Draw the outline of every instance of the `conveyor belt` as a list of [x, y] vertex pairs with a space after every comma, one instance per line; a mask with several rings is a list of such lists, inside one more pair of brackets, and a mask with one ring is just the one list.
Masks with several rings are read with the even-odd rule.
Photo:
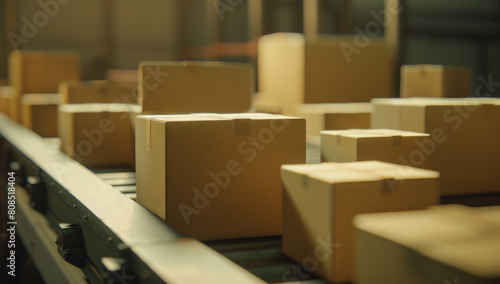
[[[183, 236], [163, 221], [135, 202], [135, 173], [125, 169], [88, 170], [60, 152], [57, 139], [44, 139], [0, 114], [0, 144], [8, 156], [2, 158], [2, 169], [6, 169], [8, 162], [16, 161], [20, 163], [24, 172], [18, 172], [18, 177], [23, 176], [22, 180], [29, 176], [39, 177], [46, 194], [46, 211], [41, 214], [28, 206], [28, 195], [21, 186], [18, 190], [20, 207], [24, 213], [19, 221], [18, 232], [24, 244], [38, 243], [37, 249], [27, 246], [43, 276], [50, 283], [79, 283], [82, 274], [54, 277], [54, 274], [80, 271], [91, 284], [106, 281], [122, 282], [127, 275], [129, 283], [163, 283], [168, 281], [179, 283], [259, 283], [263, 280], [270, 283], [281, 283], [298, 279], [291, 270], [299, 265], [281, 253], [281, 237], [275, 237], [202, 242]], [[61, 237], [60, 224], [72, 224], [80, 227], [85, 243], [82, 248], [85, 252], [81, 270], [54, 257], [58, 249], [51, 238], [57, 234]], [[319, 150], [317, 146], [308, 145], [308, 162], [319, 162]], [[312, 273], [300, 277], [303, 283], [325, 283]], [[33, 228], [44, 231], [34, 233]], [[58, 267], [46, 270], [54, 265]]]

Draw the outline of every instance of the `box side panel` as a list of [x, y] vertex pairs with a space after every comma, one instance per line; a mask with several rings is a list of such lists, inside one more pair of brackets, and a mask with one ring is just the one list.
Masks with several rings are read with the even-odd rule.
[[259, 92], [263, 101], [275, 102], [279, 103], [293, 111], [296, 105], [304, 102], [304, 40], [302, 36], [294, 35], [292, 40], [282, 33], [277, 35], [271, 35], [263, 37], [259, 40], [258, 50], [259, 54], [258, 59]]
[[154, 123], [142, 118], [137, 118], [136, 123], [135, 143], [136, 151], [136, 172], [137, 194], [137, 202], [161, 218], [166, 220], [166, 185], [165, 181], [166, 165], [166, 149], [165, 145], [166, 133], [165, 125], [160, 123]]
[[219, 112], [244, 112], [250, 109], [250, 103], [254, 87], [253, 72], [250, 66], [219, 66], [215, 67], [197, 66], [175, 66], [163, 65], [159, 66], [149, 65], [142, 67], [142, 104], [144, 112], [161, 113]]
[[354, 268], [355, 261], [354, 256], [354, 227], [352, 221], [354, 216], [358, 214], [384, 212], [425, 209], [429, 206], [439, 204], [439, 179], [411, 179], [411, 173], [404, 175], [405, 179], [399, 182], [394, 180], [386, 180], [337, 184], [335, 188], [334, 197], [333, 214], [334, 218], [333, 225], [334, 238], [340, 245], [337, 249], [334, 255], [334, 281], [341, 282], [352, 281], [355, 273]]
[[357, 151], [359, 139], [351, 138], [347, 137], [343, 137], [339, 135], [335, 135], [321, 134], [321, 158], [322, 162], [352, 162], [357, 161], [358, 157]]
[[353, 40], [343, 41], [339, 40], [336, 44], [324, 44], [311, 42], [306, 44], [305, 51], [305, 92], [304, 103], [332, 103], [355, 102], [368, 102], [373, 98], [384, 98], [393, 96], [393, 75], [390, 55], [388, 47], [380, 44], [371, 44], [365, 47], [358, 53], [349, 54], [346, 50], [346, 45], [355, 46]]
[[282, 170], [283, 188], [283, 228], [282, 247], [283, 253], [287, 255], [299, 263], [309, 263], [313, 262], [317, 263], [317, 269], [312, 272], [320, 274], [328, 279], [332, 271], [332, 259], [336, 252], [336, 248], [331, 244], [336, 241], [333, 238], [331, 229], [332, 219], [332, 191], [330, 185], [314, 180], [310, 179], [306, 176], [285, 170]]

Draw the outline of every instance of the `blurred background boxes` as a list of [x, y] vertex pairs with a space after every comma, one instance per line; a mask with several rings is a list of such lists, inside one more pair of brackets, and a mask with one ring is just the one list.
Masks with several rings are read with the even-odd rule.
[[137, 69], [110, 69], [106, 71], [104, 76], [105, 80], [115, 82], [138, 82], [138, 78], [139, 74]]
[[306, 118], [306, 130], [308, 135], [319, 136], [322, 130], [364, 129], [370, 128], [370, 119], [373, 108], [372, 104], [368, 103], [330, 103], [328, 104], [302, 104], [297, 106], [295, 114], [297, 116]]
[[9, 86], [0, 86], [0, 111], [8, 116], [8, 117], [12, 118], [12, 110], [11, 112], [12, 106], [12, 102], [14, 95], [14, 91], [13, 87]]
[[54, 94], [24, 94], [21, 101], [22, 107], [22, 124], [27, 128], [32, 130], [39, 135], [43, 137], [58, 137], [58, 128], [57, 130], [58, 121], [57, 117], [58, 113], [58, 106], [61, 102], [61, 98], [60, 94], [56, 93]]
[[[343, 283], [353, 281], [355, 270], [355, 239], [352, 219], [356, 214], [408, 210], [424, 209], [431, 205], [439, 204], [439, 173], [437, 172], [375, 161], [347, 163], [327, 163], [307, 165], [282, 165], [283, 193], [283, 226], [282, 251], [297, 262], [303, 262], [307, 258], [316, 257], [316, 272], [328, 281]], [[402, 177], [401, 172], [408, 173]]]
[[69, 82], [62, 82], [59, 86], [59, 92], [62, 97], [62, 103], [67, 104], [96, 103], [113, 103], [138, 104], [138, 87], [137, 82], [120, 81], [114, 82], [101, 80], [103, 81], [91, 81]]
[[58, 89], [59, 83], [63, 81], [72, 81], [81, 79], [80, 58], [77, 53], [69, 52], [26, 51], [20, 51], [18, 50], [11, 53], [9, 57], [9, 83], [14, 89], [14, 98], [11, 102], [11, 112], [16, 121], [21, 122], [22, 116], [20, 107], [21, 101], [21, 95], [29, 93], [57, 93]]
[[500, 210], [499, 206], [472, 208], [456, 205], [434, 206], [427, 210], [359, 215], [355, 217], [357, 244], [356, 263], [356, 283], [362, 284], [383, 283], [406, 283], [410, 284], [431, 283], [470, 283], [487, 284], [500, 282]]
[[134, 145], [134, 133], [129, 116], [129, 112], [138, 111], [140, 107], [136, 105], [118, 104], [66, 104], [59, 106], [58, 121], [59, 136], [61, 140], [61, 151], [85, 166], [97, 168], [102, 167], [124, 167], [133, 168], [135, 164]]
[[409, 161], [411, 166], [419, 167], [427, 160], [429, 160], [431, 169], [441, 172], [442, 190], [442, 196], [496, 193], [500, 192], [500, 176], [498, 172], [500, 165], [500, 150], [498, 146], [500, 142], [500, 104], [494, 104], [493, 99], [479, 99], [475, 98], [465, 99], [412, 98], [402, 99], [373, 99], [374, 109], [372, 116], [372, 128], [389, 128], [426, 133], [430, 134], [432, 139], [428, 140], [421, 152]]
[[258, 68], [260, 93], [265, 101], [278, 102], [291, 108], [303, 103], [328, 103], [367, 102], [376, 97], [392, 97], [394, 94], [392, 90], [394, 78], [389, 48], [381, 39], [372, 38], [368, 45], [361, 47], [355, 41], [354, 36], [324, 36], [312, 38], [307, 38], [300, 34], [279, 33], [264, 36], [260, 38], [258, 47], [259, 61]]
[[249, 110], [251, 106], [251, 97], [254, 92], [254, 75], [251, 66], [247, 64], [216, 62], [172, 62], [155, 61], [150, 62], [141, 62], [139, 66], [139, 91], [140, 103], [144, 113], [171, 113], [218, 112], [226, 113], [235, 112], [244, 112]]
[[280, 170], [281, 164], [298, 163], [305, 163], [305, 119], [277, 115], [244, 113], [238, 114], [147, 115], [138, 116], [136, 121], [137, 191], [137, 201], [142, 205], [183, 233], [201, 240], [210, 240], [281, 235], [281, 220], [282, 188]]
[[471, 70], [466, 67], [460, 67], [437, 65], [403, 65], [401, 68], [401, 84], [400, 97], [467, 97], [471, 95]]

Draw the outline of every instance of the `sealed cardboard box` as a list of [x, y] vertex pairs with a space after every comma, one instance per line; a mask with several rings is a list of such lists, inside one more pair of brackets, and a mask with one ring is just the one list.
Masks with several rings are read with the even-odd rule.
[[138, 104], [138, 87], [136, 82], [121, 82], [99, 81], [87, 81], [83, 82], [62, 82], [59, 87], [59, 92], [62, 96], [62, 103], [67, 104], [96, 103], [113, 103]]
[[359, 215], [355, 217], [357, 244], [356, 283], [362, 284], [405, 283], [409, 284], [432, 283], [472, 283], [481, 284], [500, 283], [500, 206], [474, 208], [457, 205], [434, 206], [426, 210]]
[[[419, 155], [415, 152], [422, 150], [431, 138], [429, 134], [389, 129], [352, 129], [348, 130], [343, 130], [321, 131], [321, 157], [323, 162], [349, 162], [375, 160], [397, 164], [403, 164], [411, 155]], [[428, 159], [418, 167], [428, 169], [430, 166]]]
[[259, 89], [264, 101], [279, 102], [291, 108], [303, 103], [334, 103], [357, 102], [369, 102], [371, 98], [393, 97], [393, 73], [389, 48], [382, 39], [371, 38], [370, 43], [362, 48], [357, 47], [354, 36], [326, 36], [315, 38], [305, 38], [302, 34], [284, 33], [278, 33], [260, 37], [258, 46]]
[[138, 116], [136, 121], [137, 201], [151, 211], [185, 234], [203, 240], [240, 238], [281, 235], [281, 213], [282, 195], [280, 167], [283, 163], [305, 163], [305, 119], [269, 114], [243, 114], [144, 115]]
[[167, 113], [218, 112], [226, 113], [233, 112], [244, 112], [250, 110], [251, 99], [254, 89], [254, 81], [252, 68], [246, 64], [215, 62], [184, 62], [155, 61], [151, 62], [141, 62], [139, 66], [139, 99], [145, 113]]
[[401, 84], [400, 97], [407, 97], [468, 97], [471, 93], [471, 72], [469, 68], [465, 67], [456, 67], [437, 65], [403, 65], [401, 68]]
[[13, 99], [14, 93], [14, 89], [10, 86], [1, 86], [0, 89], [0, 111], [8, 116], [12, 118], [12, 113], [11, 109], [12, 107], [11, 100]]
[[333, 130], [356, 129], [366, 129], [370, 128], [370, 119], [373, 106], [369, 103], [334, 103], [330, 104], [302, 104], [297, 107], [297, 116], [304, 117], [306, 120], [306, 131], [308, 135], [312, 135], [319, 136], [322, 130]]
[[441, 172], [442, 190], [442, 195], [464, 195], [500, 192], [500, 176], [498, 172], [500, 165], [500, 104], [495, 104], [494, 100], [489, 99], [469, 98], [458, 99], [446, 98], [403, 98], [401, 99], [373, 99], [374, 111], [372, 115], [372, 128], [387, 128], [426, 133], [430, 134], [432, 139], [427, 141], [420, 151], [408, 156], [404, 164], [419, 167], [429, 160], [431, 169]]
[[132, 167], [135, 163], [134, 140], [134, 134], [128, 113], [138, 111], [139, 105], [115, 104], [67, 104], [59, 106], [58, 121], [59, 136], [61, 140], [61, 151], [82, 164], [91, 167]]
[[24, 51], [16, 50], [9, 55], [9, 77], [10, 85], [15, 88], [14, 99], [11, 103], [13, 117], [20, 122], [22, 117], [20, 111], [21, 95], [29, 93], [57, 93], [59, 83], [63, 81], [72, 81], [81, 79], [80, 64], [80, 59], [77, 53], [63, 52], [29, 51]]
[[[303, 265], [315, 268], [313, 272], [332, 282], [349, 282], [353, 280], [354, 272], [354, 228], [351, 221], [355, 214], [423, 209], [439, 203], [439, 172], [408, 167], [376, 161], [364, 161], [349, 163], [328, 163], [304, 165], [282, 165], [283, 195], [283, 225], [282, 248], [284, 253]], [[401, 173], [410, 173], [403, 177]]]
[[43, 137], [58, 137], [58, 132], [57, 128], [58, 122], [57, 118], [58, 112], [58, 106], [61, 100], [60, 94], [56, 93], [54, 94], [26, 94], [22, 96], [22, 122], [25, 127], [32, 130], [39, 135]]

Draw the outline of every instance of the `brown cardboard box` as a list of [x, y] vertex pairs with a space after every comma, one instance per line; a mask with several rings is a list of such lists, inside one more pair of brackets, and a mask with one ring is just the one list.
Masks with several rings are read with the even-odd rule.
[[96, 103], [114, 103], [137, 104], [138, 89], [137, 82], [121, 82], [99, 81], [88, 81], [84, 82], [62, 82], [59, 87], [59, 92], [62, 96], [62, 103], [67, 104]]
[[252, 68], [246, 64], [215, 62], [183, 62], [154, 61], [150, 62], [141, 62], [139, 66], [139, 99], [145, 113], [171, 113], [212, 112], [244, 112], [250, 109], [251, 97], [254, 87], [254, 81]]
[[13, 99], [14, 93], [14, 89], [10, 86], [4, 86], [0, 87], [0, 111], [5, 114], [11, 118], [12, 118], [12, 113], [11, 109], [12, 107], [11, 100]]
[[61, 98], [60, 94], [57, 93], [53, 94], [26, 94], [22, 96], [22, 122], [25, 127], [32, 130], [39, 135], [43, 137], [58, 137], [58, 133], [57, 126], [58, 122], [57, 118], [58, 110], [58, 105], [60, 104]]
[[135, 164], [134, 141], [134, 134], [129, 117], [129, 112], [138, 111], [139, 106], [135, 105], [119, 104], [68, 104], [59, 106], [58, 124], [61, 141], [61, 151], [65, 153], [72, 158], [86, 166], [93, 167], [131, 167]]
[[137, 201], [180, 231], [197, 239], [208, 240], [268, 236], [281, 234], [281, 201], [282, 195], [280, 169], [281, 164], [305, 162], [305, 123], [304, 119], [277, 115], [244, 113], [222, 115], [210, 114], [138, 116], [136, 121]]
[[454, 205], [437, 206], [427, 210], [360, 215], [355, 217], [357, 245], [356, 283], [365, 284], [403, 283], [408, 284], [435, 283], [468, 283], [481, 284], [500, 283], [500, 206], [476, 208]]
[[497, 171], [500, 167], [500, 116], [500, 103], [495, 105], [493, 100], [473, 98], [454, 99], [426, 98], [406, 98], [404, 99], [373, 99], [374, 111], [372, 115], [372, 128], [388, 128], [427, 133], [431, 134], [432, 140], [429, 140], [419, 153], [407, 157], [404, 163], [412, 166], [419, 167], [428, 159], [431, 169], [441, 172], [442, 190], [442, 195], [464, 195], [500, 192], [500, 176]]
[[[284, 253], [305, 266], [312, 272], [320, 275], [328, 281], [337, 282], [349, 282], [353, 280], [354, 272], [354, 229], [351, 219], [357, 214], [422, 209], [439, 203], [439, 172], [407, 167], [376, 161], [366, 161], [349, 163], [328, 163], [305, 165], [282, 165], [283, 195], [283, 227], [282, 248]], [[401, 172], [411, 173], [402, 178]]]
[[451, 67], [439, 65], [403, 65], [401, 68], [401, 84], [400, 97], [468, 97], [471, 93], [471, 72], [469, 68], [465, 67]]
[[312, 135], [319, 136], [322, 130], [333, 130], [356, 129], [365, 129], [370, 128], [370, 119], [373, 106], [369, 103], [334, 103], [330, 104], [302, 104], [297, 107], [297, 116], [306, 118], [306, 131], [308, 135]]
[[20, 111], [21, 95], [29, 93], [57, 93], [59, 83], [63, 81], [81, 80], [80, 65], [80, 60], [78, 54], [66, 52], [25, 51], [16, 50], [9, 55], [9, 77], [10, 85], [15, 88], [14, 99], [11, 103], [13, 116], [17, 121], [21, 122], [22, 117]]
[[370, 42], [366, 47], [358, 48], [354, 36], [325, 36], [312, 39], [304, 38], [302, 34], [284, 33], [265, 35], [259, 39], [258, 47], [259, 61], [259, 89], [264, 101], [279, 102], [291, 109], [302, 103], [334, 103], [357, 102], [369, 102], [371, 98], [382, 97], [393, 97], [393, 73], [389, 49], [382, 39], [371, 38]]
[[139, 74], [137, 69], [110, 69], [105, 72], [105, 79], [109, 81], [120, 82], [133, 82], [137, 83]]
[[[321, 131], [321, 156], [323, 162], [347, 162], [377, 160], [390, 163], [401, 164], [412, 155], [418, 155], [414, 153], [421, 150], [430, 138], [430, 134], [388, 129], [353, 129], [347, 130]], [[429, 161], [427, 160], [418, 167], [428, 169], [430, 165]]]

